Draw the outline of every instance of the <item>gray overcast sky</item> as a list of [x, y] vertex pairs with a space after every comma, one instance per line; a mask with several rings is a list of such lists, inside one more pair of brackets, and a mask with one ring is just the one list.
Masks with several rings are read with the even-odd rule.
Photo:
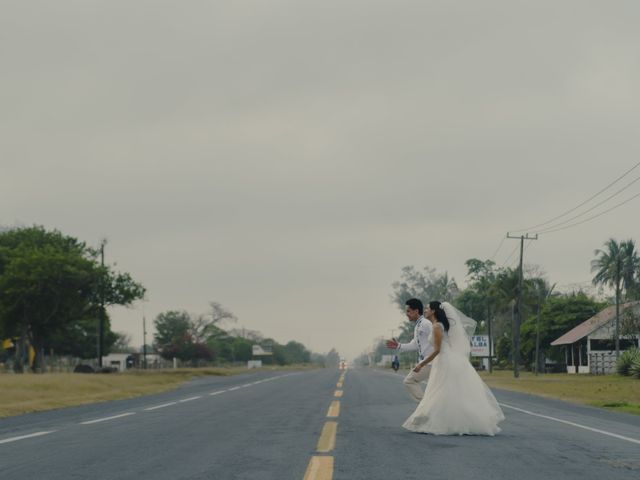
[[[8, 226], [42, 224], [97, 245], [102, 237], [108, 237], [107, 259], [148, 287], [148, 300], [132, 309], [112, 309], [114, 330], [131, 332], [135, 343], [142, 343], [142, 309], [149, 319], [168, 308], [204, 313], [210, 300], [219, 301], [239, 317], [238, 326], [258, 330], [282, 343], [295, 339], [322, 353], [335, 346], [343, 355], [354, 357], [404, 319], [390, 301], [391, 285], [404, 265], [431, 266], [450, 273], [464, 286], [466, 258], [490, 258], [507, 231], [542, 222], [578, 204], [639, 161], [640, 79], [640, 4], [635, 1], [262, 1], [0, 1], [0, 223]], [[608, 237], [640, 239], [636, 200], [582, 226], [542, 237], [527, 250], [527, 262], [539, 264], [554, 283], [565, 284], [589, 281], [592, 254]], [[506, 241], [495, 258], [501, 265], [517, 242]], [[640, 191], [637, 184], [618, 200]]]

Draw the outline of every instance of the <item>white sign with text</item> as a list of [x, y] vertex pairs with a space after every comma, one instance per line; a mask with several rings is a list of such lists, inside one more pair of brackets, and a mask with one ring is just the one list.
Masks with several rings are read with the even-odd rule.
[[489, 339], [488, 335], [475, 335], [471, 337], [471, 356], [478, 357], [489, 357]]

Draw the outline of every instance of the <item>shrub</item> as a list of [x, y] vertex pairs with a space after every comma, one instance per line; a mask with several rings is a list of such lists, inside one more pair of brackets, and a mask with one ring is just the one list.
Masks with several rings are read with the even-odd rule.
[[640, 352], [637, 348], [633, 348], [623, 352], [618, 359], [616, 365], [616, 369], [618, 374], [628, 376], [633, 374], [631, 371], [632, 366], [635, 362], [640, 364]]
[[631, 365], [629, 369], [630, 375], [632, 375], [636, 378], [640, 379], [640, 354], [637, 354], [633, 359]]

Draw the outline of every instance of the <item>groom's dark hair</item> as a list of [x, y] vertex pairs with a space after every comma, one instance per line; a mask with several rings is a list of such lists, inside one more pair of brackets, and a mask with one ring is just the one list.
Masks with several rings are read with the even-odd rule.
[[409, 306], [411, 309], [420, 311], [419, 312], [421, 316], [424, 313], [423, 304], [420, 299], [412, 298], [405, 302], [405, 305]]

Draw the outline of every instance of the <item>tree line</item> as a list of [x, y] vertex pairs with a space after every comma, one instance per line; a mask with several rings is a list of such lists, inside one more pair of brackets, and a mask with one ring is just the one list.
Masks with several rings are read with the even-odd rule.
[[[136, 301], [144, 298], [147, 289], [128, 273], [117, 271], [113, 266], [104, 264], [100, 250], [57, 230], [48, 230], [41, 226], [0, 229], [0, 362], [12, 362], [14, 371], [23, 372], [30, 346], [35, 355], [30, 367], [36, 372], [44, 371], [44, 354], [72, 356], [83, 359], [96, 358], [100, 323], [102, 319], [102, 355], [115, 350], [121, 351], [129, 349], [127, 336], [112, 331], [107, 308], [111, 306], [130, 306]], [[195, 316], [183, 311], [170, 311], [162, 313], [155, 320], [156, 332], [154, 346], [164, 358], [178, 358], [195, 364], [199, 361], [240, 362], [251, 358], [253, 344], [269, 347], [273, 355], [264, 358], [264, 363], [284, 364], [313, 362], [332, 365], [338, 363], [337, 352], [333, 351], [326, 355], [313, 354], [303, 345], [294, 341], [282, 345], [255, 332], [245, 334], [221, 328], [223, 323], [235, 320], [235, 316], [218, 303], [211, 301], [209, 313]]]
[[0, 339], [12, 339], [14, 371], [22, 371], [27, 345], [31, 345], [35, 352], [35, 359], [32, 366], [34, 371], [42, 371], [45, 352], [88, 358], [95, 355], [98, 336], [97, 323], [102, 316], [104, 322], [104, 336], [103, 343], [107, 351], [119, 338], [111, 329], [106, 308], [113, 305], [129, 306], [135, 301], [144, 297], [146, 289], [127, 273], [114, 270], [111, 266], [103, 265], [99, 258], [99, 250], [56, 230], [49, 231], [40, 226], [9, 229], [0, 232]]
[[[200, 315], [194, 315], [182, 310], [172, 310], [161, 313], [154, 320], [156, 332], [154, 336], [154, 347], [164, 359], [176, 358], [196, 366], [202, 363], [227, 363], [246, 362], [253, 359], [259, 359], [266, 365], [316, 364], [333, 367], [338, 365], [339, 356], [335, 349], [324, 355], [310, 352], [302, 343], [291, 341], [283, 345], [271, 338], [266, 338], [258, 331], [234, 328], [225, 330], [221, 327], [236, 321], [236, 316], [217, 302], [210, 302], [208, 312]], [[259, 346], [267, 355], [253, 355], [253, 345]]]

